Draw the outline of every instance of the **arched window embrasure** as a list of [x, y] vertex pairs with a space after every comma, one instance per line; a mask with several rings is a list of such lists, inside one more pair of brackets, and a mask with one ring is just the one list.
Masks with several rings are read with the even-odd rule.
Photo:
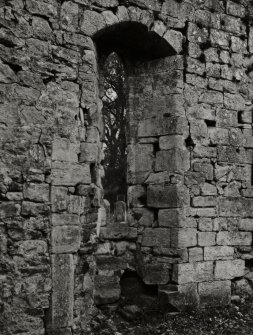
[[126, 74], [123, 63], [119, 56], [113, 51], [106, 59], [103, 65], [103, 78], [104, 94], [102, 98], [103, 104], [104, 136], [104, 155], [105, 153], [104, 164], [105, 176], [103, 181], [104, 193], [104, 198], [109, 201], [111, 209], [113, 212], [115, 202], [120, 201], [127, 202], [127, 183], [126, 179], [127, 167], [127, 147], [126, 140], [127, 118], [127, 93]]

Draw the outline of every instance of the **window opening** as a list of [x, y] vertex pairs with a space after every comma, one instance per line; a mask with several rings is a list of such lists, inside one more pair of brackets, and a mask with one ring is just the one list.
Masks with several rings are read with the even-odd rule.
[[113, 212], [115, 208], [114, 204], [119, 201], [127, 202], [127, 186], [126, 177], [127, 163], [126, 140], [126, 125], [127, 103], [126, 80], [126, 75], [123, 64], [119, 56], [114, 52], [109, 55], [105, 61], [103, 71], [104, 83], [103, 110], [104, 125], [105, 129], [104, 144], [104, 151], [105, 155], [104, 162], [105, 176], [103, 181], [104, 193], [104, 197], [109, 201], [111, 210]]

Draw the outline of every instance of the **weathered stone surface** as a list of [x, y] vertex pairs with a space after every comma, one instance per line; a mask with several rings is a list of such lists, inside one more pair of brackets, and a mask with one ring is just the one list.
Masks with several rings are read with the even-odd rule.
[[235, 260], [217, 261], [216, 263], [214, 277], [215, 275], [215, 279], [232, 279], [236, 277], [240, 277], [244, 276], [245, 268], [245, 260], [236, 259]]
[[86, 34], [86, 35], [91, 36], [93, 35], [106, 26], [106, 23], [104, 18], [103, 15], [96, 12], [95, 11], [85, 10], [83, 16], [81, 27], [81, 31]]
[[216, 244], [216, 233], [214, 232], [198, 232], [198, 245], [201, 246], [211, 246]]
[[138, 145], [129, 145], [127, 149], [128, 151], [127, 159], [128, 169], [127, 181], [132, 184], [141, 183], [146, 180], [146, 179], [148, 175], [152, 170], [153, 161], [154, 157], [153, 151], [153, 145], [151, 144], [140, 144], [142, 145], [136, 144]]
[[144, 268], [142, 271], [142, 275], [144, 283], [148, 285], [162, 284], [166, 284], [169, 282], [170, 278], [170, 266], [167, 264], [161, 264], [157, 263], [155, 264], [146, 264], [145, 263]]
[[179, 284], [183, 284], [197, 282], [211, 281], [214, 279], [213, 274], [213, 262], [208, 261], [210, 262], [200, 262], [192, 263], [178, 264], [174, 265], [173, 276], [173, 280]]
[[81, 143], [80, 156], [79, 161], [82, 163], [86, 162], [93, 163], [97, 162], [98, 160], [98, 145], [95, 143]]
[[156, 171], [163, 171], [165, 170], [169, 172], [180, 171], [185, 171], [189, 169], [190, 167], [190, 156], [188, 151], [186, 150], [176, 149], [172, 149], [170, 150], [164, 150], [158, 151], [156, 155], [155, 168]]
[[244, 278], [242, 279], [237, 280], [232, 283], [232, 290], [234, 294], [244, 298], [249, 298], [252, 296], [253, 292], [252, 288], [250, 284], [247, 280], [247, 279]]
[[1, 203], [0, 206], [0, 218], [6, 218], [13, 217], [17, 216], [20, 212], [20, 205], [17, 204], [13, 202], [7, 202], [5, 203]]
[[77, 184], [90, 184], [91, 182], [90, 170], [89, 165], [85, 164], [63, 164], [58, 162], [54, 162], [52, 169], [52, 184], [54, 185], [65, 186], [74, 186]]
[[171, 231], [171, 247], [178, 248], [192, 247], [197, 245], [197, 230], [193, 228], [177, 228], [179, 229], [172, 228]]
[[47, 184], [37, 184], [31, 183], [25, 185], [23, 193], [24, 193], [24, 198], [35, 202], [48, 202], [49, 200], [49, 185]]
[[197, 284], [195, 283], [189, 283], [191, 284], [178, 285], [174, 285], [175, 287], [174, 288], [168, 287], [171, 285], [160, 285], [159, 288], [158, 295], [159, 303], [162, 309], [166, 310], [171, 305], [177, 309], [177, 310], [182, 311], [189, 309], [187, 308], [191, 308], [195, 309], [199, 304], [199, 297], [197, 289]]
[[149, 185], [147, 189], [147, 205], [151, 207], [160, 208], [169, 208], [182, 207], [183, 201], [183, 195], [180, 191], [177, 186], [172, 185], [160, 184], [156, 184], [158, 185], [152, 184], [154, 185]]
[[102, 227], [100, 230], [100, 238], [104, 239], [115, 240], [125, 240], [123, 239], [130, 240], [135, 240], [137, 237], [137, 229], [129, 226], [127, 223], [119, 223], [115, 224], [111, 224], [106, 227]]
[[197, 226], [197, 222], [192, 218], [186, 218], [182, 210], [177, 208], [173, 208], [171, 209], [163, 209], [159, 210], [158, 215], [158, 217], [159, 227], [174, 228], [180, 228], [178, 227], [187, 228], [196, 228]]
[[56, 255], [52, 255], [52, 284], [55, 289], [53, 290], [52, 295], [52, 303], [51, 307], [52, 309], [51, 315], [52, 321], [52, 327], [57, 329], [65, 327], [72, 326], [73, 320], [74, 293], [74, 262], [73, 255], [65, 254], [60, 254]]
[[67, 30], [69, 31], [73, 31], [73, 33], [76, 29], [78, 24], [78, 5], [70, 1], [67, 1], [62, 4], [61, 9], [60, 16], [61, 20], [61, 24], [62, 28]]
[[251, 245], [252, 241], [252, 234], [249, 232], [236, 232], [238, 231], [232, 232], [222, 231], [217, 233], [217, 245]]
[[208, 247], [208, 246], [204, 248], [204, 260], [218, 260], [229, 259], [233, 259], [234, 255], [234, 249], [233, 247], [225, 246], [214, 246]]
[[68, 202], [68, 189], [64, 187], [54, 187], [54, 185], [51, 189], [51, 196], [52, 208], [52, 212], [59, 212], [67, 210]]
[[203, 252], [203, 248], [200, 248], [196, 247], [194, 248], [190, 248], [189, 251], [189, 262], [193, 262], [202, 261], [204, 260]]
[[145, 188], [141, 185], [135, 185], [137, 186], [132, 186], [128, 187], [128, 200], [131, 207], [144, 207], [146, 204], [147, 193], [146, 192], [146, 188]]
[[119, 277], [115, 276], [110, 276], [99, 275], [95, 276], [95, 293], [94, 300], [96, 305], [100, 305], [117, 302], [116, 301], [120, 299], [120, 292]]
[[60, 254], [61, 253], [73, 253], [77, 252], [80, 247], [81, 238], [80, 233], [80, 228], [76, 226], [72, 225], [73, 226], [57, 226], [53, 227], [52, 232], [52, 243], [51, 241], [52, 248], [52, 252]]
[[78, 161], [78, 157], [79, 149], [77, 143], [72, 143], [68, 140], [63, 138], [59, 139], [54, 139], [54, 140], [52, 144], [52, 159], [58, 161], [64, 161], [68, 162], [77, 163]]
[[161, 135], [179, 135], [183, 134], [186, 130], [187, 128], [187, 124], [185, 118], [175, 117], [170, 117], [172, 118], [156, 119], [158, 118], [152, 119], [148, 119], [140, 121], [138, 129], [138, 136], [141, 137], [149, 137]]
[[182, 51], [183, 47], [183, 36], [181, 32], [177, 31], [176, 31], [169, 29], [163, 36], [166, 41], [172, 46], [177, 53], [179, 53]]
[[253, 220], [252, 218], [250, 219], [241, 219], [240, 222], [239, 226], [239, 230], [244, 231], [251, 231], [252, 233], [253, 229]]
[[[89, 323], [94, 315], [92, 311], [95, 272], [97, 277], [95, 299], [98, 304], [117, 302], [120, 297], [120, 276], [127, 268], [138, 269], [138, 274], [149, 284], [160, 284], [173, 280], [187, 284], [173, 285], [175, 292], [163, 287], [163, 296], [176, 308], [200, 304], [227, 304], [230, 293], [230, 279], [236, 293], [247, 287], [241, 262], [252, 259], [252, 232], [251, 221], [253, 217], [252, 162], [253, 157], [252, 114], [253, 89], [252, 75], [253, 29], [246, 24], [251, 9], [247, 2], [226, 0], [218, 1], [132, 0], [128, 1], [108, 0], [76, 0], [72, 1], [42, 0], [1, 1], [2, 25], [0, 32], [0, 154], [0, 241], [1, 261], [5, 271], [0, 280], [4, 288], [0, 303], [4, 308], [3, 334], [68, 334], [72, 332], [89, 331]], [[116, 223], [108, 205], [103, 200], [102, 182], [105, 158], [101, 146], [104, 136], [104, 125], [102, 105], [104, 98], [103, 64], [107, 54], [114, 50], [119, 53], [127, 65], [127, 93], [125, 97], [128, 107], [126, 123], [129, 167], [128, 190], [128, 212], [126, 217], [117, 215]], [[252, 276], [248, 272], [245, 277], [252, 284]], [[46, 309], [51, 316], [51, 323], [45, 315]]]
[[51, 219], [53, 227], [54, 226], [64, 226], [75, 225], [79, 225], [79, 219], [78, 215], [68, 214], [62, 213], [64, 214], [52, 214], [52, 219]]
[[231, 282], [228, 280], [222, 281], [215, 281], [211, 283], [210, 282], [204, 283], [200, 283], [198, 284], [198, 288], [200, 299], [200, 305], [203, 306], [220, 306], [229, 305], [231, 300]]
[[154, 247], [164, 245], [162, 246], [170, 247], [171, 236], [170, 229], [162, 228], [146, 228], [143, 233], [142, 246], [146, 246], [149, 247], [153, 246]]
[[22, 207], [21, 211], [22, 215], [27, 216], [32, 216], [45, 215], [49, 213], [49, 206], [45, 204], [37, 203], [26, 201], [25, 201], [22, 203]]

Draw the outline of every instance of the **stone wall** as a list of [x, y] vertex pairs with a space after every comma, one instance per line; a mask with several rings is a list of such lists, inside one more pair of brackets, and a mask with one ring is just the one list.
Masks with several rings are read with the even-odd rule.
[[[90, 321], [96, 312], [95, 305], [118, 301], [120, 294], [120, 276], [129, 268], [137, 271], [145, 283], [158, 285], [159, 297], [164, 304], [172, 304], [181, 310], [186, 305], [228, 304], [232, 293], [238, 293], [244, 284], [251, 293], [252, 233], [253, 229], [252, 152], [252, 75], [253, 31], [251, 27], [253, 8], [250, 1], [186, 0], [145, 1], [91, 0], [58, 1], [54, 0], [1, 0], [0, 5], [0, 98], [1, 102], [0, 123], [0, 251], [0, 328], [2, 334], [88, 334]], [[127, 65], [129, 90], [128, 187], [129, 212], [127, 222], [112, 223], [106, 215], [101, 180], [103, 175], [101, 142], [103, 138], [102, 97], [100, 62], [105, 52], [118, 51]]]

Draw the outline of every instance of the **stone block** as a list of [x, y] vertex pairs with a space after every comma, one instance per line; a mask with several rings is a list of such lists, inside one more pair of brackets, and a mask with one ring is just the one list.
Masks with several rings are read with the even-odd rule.
[[201, 43], [203, 43], [207, 41], [208, 37], [208, 29], [204, 28], [200, 28], [196, 25], [193, 23], [189, 22], [189, 26], [187, 34], [187, 37], [190, 42]]
[[81, 143], [80, 153], [79, 162], [83, 163], [87, 162], [90, 163], [94, 163], [98, 161], [99, 150], [98, 145], [97, 143]]
[[[202, 174], [206, 177], [204, 178], [211, 181], [212, 179], [213, 181], [213, 167], [209, 160], [204, 159], [202, 160], [198, 160], [194, 161], [193, 165], [193, 169], [194, 171], [204, 173]], [[215, 156], [216, 158], [216, 155]]]
[[238, 295], [240, 297], [247, 298], [251, 298], [253, 293], [253, 290], [250, 283], [249, 283], [247, 279], [243, 278], [238, 280], [237, 280], [232, 283], [232, 291], [234, 295]]
[[207, 208], [192, 208], [191, 210], [191, 214], [192, 216], [203, 217], [216, 217], [217, 215], [217, 213], [216, 208], [209, 208], [205, 207]]
[[144, 207], [146, 204], [146, 199], [147, 195], [146, 188], [141, 185], [136, 185], [134, 186], [129, 186], [128, 189], [128, 200], [130, 207]]
[[50, 185], [41, 183], [39, 184], [32, 183], [28, 184], [25, 184], [23, 192], [24, 196], [24, 198], [35, 202], [48, 202], [49, 200], [49, 186]]
[[245, 108], [245, 101], [243, 97], [241, 95], [237, 94], [224, 93], [224, 106], [229, 109], [238, 111], [246, 109]]
[[57, 329], [50, 331], [50, 335], [72, 335], [71, 328], [64, 328], [60, 329]]
[[171, 247], [178, 248], [192, 247], [197, 245], [197, 230], [193, 228], [172, 228], [171, 231]]
[[145, 229], [144, 229], [142, 241], [142, 246], [147, 247], [157, 247], [162, 245], [163, 246], [170, 247], [170, 243], [171, 237], [170, 229], [162, 228], [147, 228]]
[[68, 208], [67, 209], [69, 213], [74, 214], [82, 214], [84, 210], [85, 206], [85, 199], [82, 197], [75, 195], [70, 195], [69, 198]]
[[167, 117], [165, 118], [155, 118], [145, 119], [140, 121], [138, 127], [138, 137], [151, 137], [155, 136], [174, 135], [179, 135], [184, 134], [187, 130], [188, 128], [186, 119], [182, 117]]
[[119, 23], [118, 17], [111, 11], [109, 10], [105, 10], [107, 11], [103, 11], [102, 14], [106, 23], [107, 26], [113, 25]]
[[232, 279], [236, 277], [240, 277], [244, 276], [245, 272], [245, 261], [240, 259], [236, 259], [234, 260], [233, 260], [216, 261], [216, 263], [214, 275], [216, 280], [219, 279], [224, 279], [222, 280], [228, 279]]
[[0, 217], [1, 219], [6, 218], [18, 216], [20, 213], [21, 206], [18, 204], [13, 203], [15, 202], [2, 202], [4, 203], [0, 203]]
[[27, 9], [28, 11], [33, 14], [39, 14], [43, 13], [45, 16], [54, 18], [57, 17], [57, 9], [58, 7], [57, 0], [51, 0], [48, 2], [41, 1], [39, 2], [35, 0], [27, 0], [27, 5], [26, 3]]
[[149, 185], [147, 189], [147, 204], [149, 207], [160, 208], [173, 208], [182, 207], [184, 199], [183, 189], [181, 190], [176, 186], [174, 185], [160, 184], [152, 184], [154, 185]]
[[52, 255], [52, 285], [54, 289], [52, 291], [52, 303], [51, 307], [52, 327], [54, 329], [66, 327], [73, 325], [73, 318], [74, 296], [74, 262], [73, 255], [65, 254], [60, 254], [56, 255]]
[[96, 263], [98, 271], [116, 271], [123, 270], [127, 268], [127, 262], [125, 258], [116, 256], [106, 255], [96, 255], [95, 260], [96, 258]]
[[215, 207], [217, 203], [217, 197], [213, 196], [197, 196], [199, 197], [195, 197], [192, 199], [192, 203], [193, 207]]
[[74, 164], [66, 163], [54, 162], [52, 166], [52, 176], [51, 174], [52, 185], [63, 186], [75, 186], [78, 184], [91, 184], [90, 167], [88, 164]]
[[128, 150], [127, 159], [128, 168], [127, 181], [131, 184], [142, 183], [146, 180], [149, 174], [152, 170], [153, 161], [154, 157], [154, 149], [152, 144], [130, 144], [132, 145], [128, 145], [127, 150]]
[[244, 17], [245, 15], [245, 7], [239, 3], [233, 2], [234, 1], [229, 1], [227, 2], [226, 11], [228, 15], [230, 15], [238, 17]]
[[53, 227], [52, 232], [51, 240], [52, 252], [57, 254], [62, 253], [75, 253], [80, 249], [81, 237], [80, 232], [80, 228], [77, 226], [71, 225], [73, 226], [57, 226]]
[[95, 288], [94, 301], [96, 305], [101, 305], [106, 304], [113, 303], [119, 300], [120, 296], [121, 290], [120, 291], [119, 277], [115, 276], [96, 275], [94, 280], [95, 286]]
[[62, 214], [52, 214], [52, 216], [51, 223], [52, 221], [52, 226], [64, 226], [79, 225], [79, 216], [77, 215], [64, 213]]
[[203, 248], [200, 248], [196, 247], [194, 248], [190, 248], [189, 251], [189, 262], [193, 262], [202, 261], [204, 260], [203, 252]]
[[219, 92], [211, 91], [209, 91], [204, 93], [200, 96], [199, 101], [201, 103], [206, 103], [212, 105], [222, 105], [223, 103], [223, 94]]
[[167, 259], [171, 258], [169, 259], [171, 260], [170, 264], [181, 262], [183, 262], [183, 263], [188, 261], [188, 253], [187, 248], [180, 249], [176, 248], [169, 248], [165, 246], [157, 246], [159, 247], [154, 247], [153, 250], [154, 254], [160, 256], [164, 256], [168, 257]]
[[189, 283], [191, 284], [179, 285], [172, 285], [175, 287], [169, 287], [169, 285], [160, 285], [158, 293], [159, 304], [162, 309], [166, 311], [171, 305], [175, 308], [180, 311], [186, 311], [190, 309], [188, 308], [195, 309], [199, 306], [199, 298], [197, 288], [197, 283]]
[[180, 53], [182, 51], [183, 47], [183, 36], [181, 32], [170, 29], [164, 34], [164, 36], [163, 37], [175, 51], [176, 53]]
[[234, 255], [234, 249], [233, 247], [225, 246], [213, 246], [209, 247], [205, 247], [204, 250], [204, 259], [205, 261], [212, 260], [220, 260], [233, 259]]
[[208, 183], [204, 183], [201, 187], [201, 195], [205, 195], [203, 196], [210, 195], [217, 195], [217, 190], [216, 186]]
[[216, 244], [216, 233], [214, 232], [198, 232], [198, 245], [201, 246], [211, 246]]
[[213, 223], [211, 218], [200, 218], [198, 224], [198, 228], [200, 231], [209, 232], [207, 231], [212, 231], [213, 229]]
[[96, 11], [85, 10], [83, 14], [83, 16], [81, 24], [81, 31], [85, 34], [89, 36], [93, 36], [95, 33], [104, 28], [105, 28], [106, 24], [105, 20], [102, 14], [95, 12]]
[[145, 284], [147, 285], [166, 284], [170, 281], [170, 266], [167, 264], [161, 263], [158, 263], [154, 264], [146, 264], [143, 266], [142, 273], [142, 278]]
[[244, 231], [248, 232], [247, 231], [253, 232], [253, 218], [248, 218], [246, 219], [241, 219], [240, 222], [239, 226], [239, 230]]
[[201, 76], [204, 74], [205, 70], [205, 64], [202, 63], [198, 60], [194, 58], [188, 57], [187, 60], [187, 72], [190, 73], [192, 73]]
[[32, 21], [33, 35], [37, 38], [39, 38], [46, 41], [53, 40], [53, 32], [47, 20], [40, 18], [42, 17], [37, 17], [35, 16]]
[[218, 211], [220, 216], [227, 217], [241, 217], [243, 209], [243, 205], [242, 200], [241, 198], [220, 198], [218, 201]]
[[232, 245], [239, 246], [247, 245], [251, 245], [252, 241], [252, 233], [250, 232], [232, 231], [230, 232], [226, 231], [222, 231], [217, 233], [217, 245]]
[[210, 32], [210, 36], [211, 44], [214, 46], [228, 47], [229, 45], [229, 41], [230, 37], [228, 33], [221, 30], [211, 29]]
[[52, 207], [51, 205], [52, 212], [57, 212], [66, 211], [68, 206], [68, 189], [64, 187], [58, 187], [52, 186], [51, 191], [51, 199]]
[[70, 140], [63, 138], [57, 138], [53, 140], [52, 147], [52, 160], [58, 161], [62, 161], [76, 163], [78, 162], [78, 154], [80, 150], [78, 144], [76, 143], [71, 143]]
[[22, 205], [22, 209], [21, 211], [22, 215], [26, 216], [30, 216], [47, 215], [49, 212], [49, 206], [45, 204], [29, 202], [30, 201], [23, 201]]
[[251, 26], [249, 34], [249, 50], [252, 54], [253, 52], [253, 29]]
[[128, 21], [129, 21], [129, 15], [126, 7], [124, 6], [119, 6], [118, 5], [116, 14], [119, 20], [119, 22]]
[[137, 209], [133, 209], [133, 215], [138, 222], [139, 225], [145, 227], [151, 227], [154, 221], [154, 214], [153, 210], [152, 210], [145, 208], [135, 208]]
[[190, 218], [186, 218], [184, 215], [182, 210], [177, 208], [173, 208], [171, 209], [163, 209], [159, 210], [158, 215], [158, 217], [159, 227], [174, 228], [182, 227], [183, 228], [196, 228], [197, 224], [195, 220]]
[[115, 224], [111, 224], [107, 226], [100, 229], [100, 238], [104, 239], [113, 240], [133, 240], [137, 239], [137, 228], [130, 227], [127, 223], [119, 223]]
[[185, 144], [184, 139], [182, 135], [169, 135], [167, 136], [160, 136], [159, 139], [159, 146], [160, 150], [168, 150], [176, 148], [184, 148]]
[[158, 151], [156, 155], [155, 167], [155, 171], [166, 171], [170, 172], [179, 171], [186, 171], [190, 169], [190, 155], [188, 150], [184, 150], [176, 148], [174, 148], [174, 149]]
[[200, 300], [200, 304], [202, 307], [209, 306], [222, 306], [229, 305], [231, 301], [231, 281], [227, 280], [223, 281], [205, 282], [198, 284], [198, 289]]
[[173, 275], [172, 280], [179, 284], [182, 284], [198, 282], [211, 281], [214, 279], [213, 274], [213, 262], [209, 261], [207, 262], [201, 262], [189, 263], [175, 264], [173, 268]]

